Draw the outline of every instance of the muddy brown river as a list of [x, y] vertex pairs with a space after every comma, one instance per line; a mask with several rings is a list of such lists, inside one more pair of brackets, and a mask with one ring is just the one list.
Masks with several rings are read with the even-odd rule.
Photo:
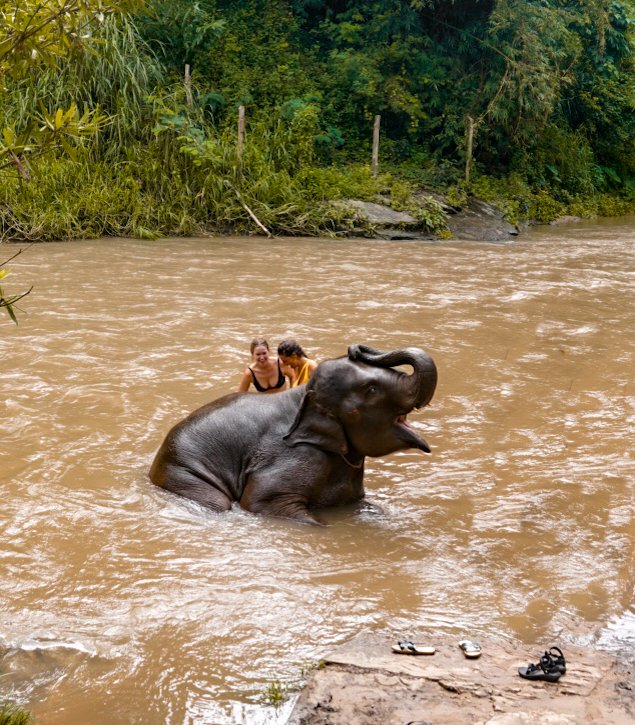
[[[365, 629], [399, 638], [425, 632], [433, 644], [435, 632], [471, 638], [494, 632], [529, 643], [581, 642], [561, 622], [575, 620], [597, 646], [618, 651], [635, 645], [634, 487], [635, 217], [537, 229], [507, 243], [228, 239], [110, 240], [34, 245], [11, 263], [7, 292], [34, 285], [16, 327], [4, 315], [0, 320], [1, 417], [0, 476], [0, 699], [13, 699], [32, 711], [38, 725], [284, 723], [294, 698], [277, 709], [266, 704], [267, 696], [291, 692], [326, 652]], [[254, 516], [238, 509], [217, 516], [149, 484], [146, 471], [167, 430], [194, 408], [236, 389], [249, 356], [249, 340], [262, 333], [273, 343], [292, 335], [318, 360], [343, 355], [351, 342], [386, 350], [419, 345], [435, 357], [440, 381], [431, 406], [409, 417], [433, 449], [430, 456], [414, 451], [366, 461], [366, 495], [384, 511], [330, 511], [325, 529]], [[2, 260], [17, 249], [4, 245]]]

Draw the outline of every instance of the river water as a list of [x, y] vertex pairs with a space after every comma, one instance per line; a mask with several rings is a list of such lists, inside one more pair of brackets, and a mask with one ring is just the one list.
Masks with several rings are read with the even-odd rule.
[[[280, 691], [288, 696], [326, 652], [365, 629], [434, 643], [435, 633], [474, 638], [493, 632], [528, 643], [528, 660], [543, 647], [584, 639], [615, 651], [635, 644], [634, 485], [635, 218], [535, 229], [508, 243], [229, 239], [109, 240], [33, 245], [12, 263], [11, 292], [34, 285], [16, 327], [3, 317], [0, 337], [2, 436], [0, 450], [0, 697], [16, 700], [32, 711], [39, 725], [111, 725], [115, 723], [283, 723], [293, 699], [278, 709], [261, 704]], [[430, 457], [414, 451], [367, 461], [366, 493], [384, 512], [330, 512], [326, 529], [252, 516], [239, 510], [216, 516], [149, 484], [146, 471], [167, 430], [193, 409], [236, 388], [247, 361], [249, 339], [263, 333], [273, 344], [292, 335], [318, 360], [344, 354], [349, 343], [364, 343], [383, 350], [419, 345], [432, 354], [439, 368], [439, 385], [431, 406], [409, 416], [433, 449]], [[576, 634], [562, 622], [582, 623]]]

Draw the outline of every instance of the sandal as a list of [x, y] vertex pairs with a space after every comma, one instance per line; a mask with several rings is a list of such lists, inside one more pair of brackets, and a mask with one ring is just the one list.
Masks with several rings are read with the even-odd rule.
[[543, 669], [559, 671], [562, 675], [566, 673], [566, 663], [564, 655], [561, 649], [554, 646], [549, 651], [545, 651], [544, 655], [540, 658], [540, 663]]
[[466, 640], [459, 642], [459, 646], [462, 650], [466, 658], [474, 659], [480, 657], [482, 650], [480, 644]]
[[518, 673], [522, 678], [532, 680], [538, 680], [550, 682], [555, 682], [560, 678], [562, 673], [556, 669], [545, 669], [541, 657], [541, 663], [537, 665], [531, 663], [526, 667], [518, 667]]
[[393, 652], [401, 654], [418, 655], [431, 655], [435, 653], [435, 648], [431, 646], [427, 647], [421, 647], [410, 641], [399, 641], [397, 644], [392, 646]]

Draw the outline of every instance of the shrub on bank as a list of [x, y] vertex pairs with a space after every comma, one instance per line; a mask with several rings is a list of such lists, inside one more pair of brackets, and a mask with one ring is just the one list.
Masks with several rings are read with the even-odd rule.
[[368, 166], [357, 164], [340, 167], [301, 166], [296, 169], [288, 168], [252, 139], [252, 147], [246, 152], [239, 171], [233, 150], [209, 141], [196, 147], [181, 135], [179, 152], [167, 146], [161, 137], [152, 143], [127, 150], [126, 159], [117, 163], [93, 162], [87, 152], [74, 160], [67, 157], [50, 157], [41, 161], [32, 182], [10, 177], [0, 192], [0, 235], [2, 239], [43, 241], [118, 236], [149, 238], [165, 235], [230, 234], [262, 233], [256, 220], [273, 233], [292, 235], [328, 235], [352, 227], [354, 213], [331, 201], [349, 198], [368, 200], [391, 198], [395, 205], [414, 214], [431, 233], [444, 230], [446, 220], [439, 208], [412, 202], [413, 186], [389, 174], [373, 177]]
[[[0, 239], [45, 241], [120, 236], [152, 239], [164, 235], [184, 236], [204, 234], [242, 234], [263, 233], [254, 217], [272, 233], [291, 235], [326, 235], [342, 233], [361, 224], [345, 206], [330, 202], [350, 198], [387, 203], [416, 217], [429, 233], [447, 237], [445, 213], [414, 183], [399, 175], [399, 169], [373, 177], [367, 165], [300, 167], [297, 171], [281, 168], [254, 151], [246, 157], [242, 172], [221, 161], [212, 148], [194, 158], [191, 151], [167, 155], [160, 141], [127, 150], [126, 159], [117, 163], [93, 162], [86, 153], [75, 160], [63, 156], [42, 161], [33, 180], [27, 183], [17, 178], [7, 179], [0, 193]], [[534, 190], [516, 174], [503, 179], [484, 176], [476, 177], [471, 185], [457, 184], [437, 189], [451, 205], [463, 206], [471, 195], [499, 206], [510, 223], [546, 223], [566, 214], [587, 218], [635, 213], [635, 200], [605, 193], [557, 199], [545, 189]]]
[[601, 193], [593, 192], [575, 195], [561, 192], [557, 194], [548, 188], [534, 188], [518, 174], [511, 174], [503, 178], [481, 175], [475, 178], [469, 188], [470, 192], [480, 199], [497, 205], [504, 213], [507, 220], [514, 224], [526, 222], [533, 223], [548, 223], [563, 215], [569, 215], [584, 218], [592, 218], [600, 216], [620, 216], [635, 213], [635, 195]]

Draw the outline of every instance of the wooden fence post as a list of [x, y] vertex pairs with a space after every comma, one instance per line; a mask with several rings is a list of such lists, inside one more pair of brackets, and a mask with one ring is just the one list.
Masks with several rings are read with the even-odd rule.
[[193, 101], [191, 87], [190, 64], [185, 64], [184, 81], [185, 91], [186, 97], [186, 101], [188, 106], [193, 106]]
[[237, 146], [236, 150], [238, 163], [238, 173], [240, 176], [241, 170], [242, 157], [244, 142], [245, 120], [245, 108], [241, 105], [238, 110], [238, 118], [237, 141]]
[[467, 116], [468, 126], [467, 131], [466, 152], [465, 175], [465, 182], [467, 186], [470, 181], [471, 164], [473, 152], [473, 141], [475, 124], [473, 118], [469, 115]]
[[376, 115], [374, 120], [372, 152], [372, 159], [371, 168], [373, 177], [376, 177], [378, 173], [379, 140], [381, 115]]

